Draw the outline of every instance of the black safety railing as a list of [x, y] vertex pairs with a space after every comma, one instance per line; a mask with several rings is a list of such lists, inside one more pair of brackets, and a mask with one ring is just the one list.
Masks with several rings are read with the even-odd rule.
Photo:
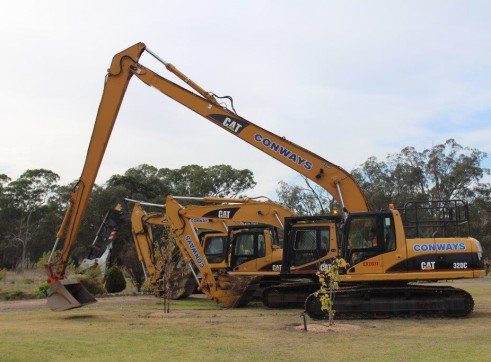
[[468, 236], [470, 232], [468, 204], [462, 200], [435, 200], [431, 201], [417, 201], [407, 202], [403, 208], [398, 209], [403, 217], [403, 221], [407, 238], [428, 237], [451, 237]]

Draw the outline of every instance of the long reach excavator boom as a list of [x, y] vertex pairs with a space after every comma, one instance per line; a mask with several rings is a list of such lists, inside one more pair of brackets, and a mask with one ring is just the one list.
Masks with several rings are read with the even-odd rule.
[[[248, 121], [218, 102], [213, 94], [204, 90], [172, 65], [164, 61], [147, 48], [144, 43], [138, 43], [114, 56], [107, 74], [104, 88], [81, 176], [71, 193], [68, 207], [59, 230], [49, 259], [46, 265], [48, 280], [52, 285], [52, 301], [62, 294], [63, 289], [67, 289], [80, 300], [80, 306], [94, 301], [80, 284], [65, 279], [65, 271], [70, 252], [75, 241], [116, 119], [131, 77], [135, 75], [143, 82], [157, 89], [166, 95], [271, 156], [325, 188], [343, 208], [351, 212], [368, 210], [367, 204], [363, 193], [351, 175], [340, 167], [291, 142]], [[197, 93], [188, 90], [168, 80], [140, 64], [139, 59], [145, 50], [164, 64], [168, 70], [181, 79]]]

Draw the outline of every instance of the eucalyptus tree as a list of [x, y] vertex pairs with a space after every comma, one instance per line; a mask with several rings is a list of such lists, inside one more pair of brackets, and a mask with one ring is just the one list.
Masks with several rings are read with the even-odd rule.
[[21, 246], [21, 255], [19, 267], [23, 270], [27, 262], [27, 257], [30, 245], [36, 240], [44, 239], [44, 235], [40, 233], [49, 214], [47, 211], [49, 208], [48, 204], [57, 192], [59, 176], [54, 172], [44, 169], [35, 169], [25, 171], [19, 178], [10, 182], [3, 187], [1, 193], [2, 231], [2, 236], [7, 245], [18, 244]]

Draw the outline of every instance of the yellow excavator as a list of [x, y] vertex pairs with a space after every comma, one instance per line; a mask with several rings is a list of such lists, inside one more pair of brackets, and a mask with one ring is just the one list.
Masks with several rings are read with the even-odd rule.
[[[250, 272], [254, 275], [280, 268], [282, 257], [282, 251], [277, 231], [283, 230], [283, 219], [294, 215], [292, 211], [267, 199], [259, 202], [260, 198], [252, 199], [233, 199], [210, 197], [184, 197], [168, 196], [165, 205], [160, 205], [138, 202], [134, 205], [131, 217], [132, 232], [140, 259], [146, 267], [149, 280], [156, 284], [162, 277], [162, 268], [153, 252], [154, 242], [150, 225], [172, 226], [176, 235], [181, 235], [185, 225], [190, 229], [194, 229], [196, 234], [189, 237], [196, 243], [202, 244], [203, 253], [209, 264], [212, 271], [234, 270], [233, 275], [239, 275], [243, 272]], [[147, 213], [141, 205], [149, 205], [162, 207], [166, 212]], [[189, 200], [198, 201], [206, 204], [181, 206], [177, 200]], [[166, 211], [170, 208], [178, 211], [179, 217]], [[198, 284], [197, 273], [193, 273]], [[178, 241], [177, 247], [183, 244]]]
[[[76, 234], [101, 161], [129, 81], [133, 76], [251, 145], [286, 165], [325, 189], [341, 207], [343, 214], [338, 218], [313, 218], [287, 219], [283, 263], [280, 277], [289, 278], [293, 276], [313, 277], [313, 266], [328, 267], [330, 258], [342, 256], [350, 260], [350, 266], [342, 280], [347, 286], [335, 294], [347, 296], [336, 298], [335, 310], [346, 308], [353, 313], [367, 314], [380, 313], [417, 313], [427, 311], [457, 315], [467, 315], [473, 308], [473, 297], [458, 289], [432, 285], [423, 292], [413, 282], [425, 280], [439, 280], [480, 277], [484, 275], [481, 243], [467, 235], [455, 232], [449, 237], [437, 238], [416, 233], [414, 237], [405, 230], [403, 221], [407, 221], [406, 215], [418, 215], [418, 211], [392, 209], [374, 212], [369, 210], [366, 199], [360, 187], [351, 175], [343, 169], [302, 147], [260, 127], [238, 115], [231, 103], [231, 109], [217, 100], [218, 96], [206, 91], [171, 64], [163, 60], [142, 43], [138, 43], [114, 56], [106, 78], [106, 82], [82, 176], [71, 196], [71, 201], [57, 239], [65, 241], [60, 262], [48, 264], [48, 275], [55, 283], [63, 280], [67, 257]], [[302, 299], [309, 287], [316, 287], [312, 280], [304, 290], [298, 282], [277, 285], [275, 299], [266, 291], [264, 303], [271, 306], [282, 305], [281, 298], [295, 295]], [[182, 87], [140, 64], [139, 59], [144, 51], [150, 54], [194, 91]], [[433, 209], [450, 217], [454, 226], [449, 228], [465, 232], [454, 225], [467, 221], [457, 216], [461, 207], [450, 200], [441, 202], [443, 206], [422, 207], [425, 209]], [[369, 248], [360, 244], [367, 229], [376, 235], [377, 244]], [[319, 304], [307, 300], [306, 307], [309, 314], [317, 317], [322, 315]], [[191, 229], [175, 224], [185, 237], [191, 235]], [[297, 235], [304, 235], [307, 242], [295, 244]], [[359, 307], [348, 307], [356, 300], [367, 301]], [[444, 216], [430, 227], [435, 227], [440, 223], [447, 224]], [[299, 252], [304, 258], [296, 259]], [[421, 223], [417, 218], [416, 226]]]

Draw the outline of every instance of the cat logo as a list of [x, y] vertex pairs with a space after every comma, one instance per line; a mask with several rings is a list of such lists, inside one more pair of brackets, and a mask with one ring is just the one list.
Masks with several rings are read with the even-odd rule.
[[218, 218], [220, 218], [229, 219], [230, 217], [230, 212], [232, 211], [223, 210], [219, 210], [218, 213]]
[[221, 114], [210, 114], [207, 118], [211, 119], [215, 123], [220, 126], [234, 133], [238, 134], [244, 130], [249, 124], [247, 121], [239, 118], [235, 118], [227, 115]]
[[223, 126], [227, 127], [227, 128], [235, 133], [239, 133], [241, 129], [243, 126], [239, 122], [228, 117], [226, 117], [223, 121]]
[[434, 260], [432, 263], [431, 261], [427, 262], [423, 261], [422, 263], [421, 261], [421, 270], [434, 270], [435, 268], [435, 264]]

